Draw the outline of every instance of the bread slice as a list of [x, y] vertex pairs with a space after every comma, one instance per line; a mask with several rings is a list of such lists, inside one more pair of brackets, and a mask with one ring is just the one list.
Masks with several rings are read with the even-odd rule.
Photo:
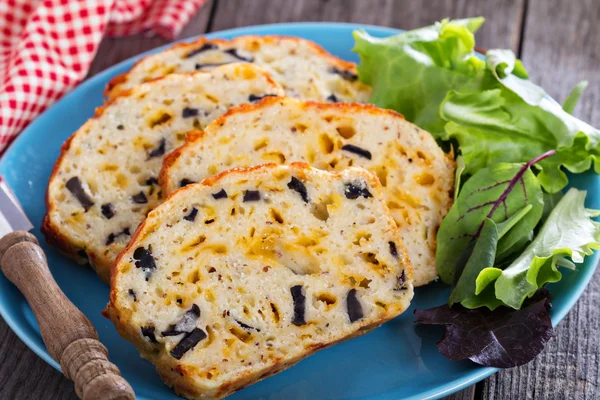
[[183, 143], [186, 132], [194, 128], [200, 129], [231, 107], [248, 101], [249, 96], [282, 95], [283, 91], [264, 70], [251, 64], [238, 63], [224, 66], [212, 71], [185, 75], [174, 74], [142, 85], [124, 93], [96, 112], [95, 116], [89, 120], [63, 145], [61, 155], [55, 165], [47, 191], [47, 210], [42, 229], [48, 241], [79, 262], [89, 262], [103, 280], [108, 281], [110, 266], [148, 212], [161, 202], [161, 193], [157, 179], [164, 155]]
[[179, 44], [162, 52], [147, 57], [138, 62], [130, 71], [114, 79], [107, 88], [107, 96], [113, 97], [123, 90], [128, 89], [148, 80], [175, 72], [188, 72], [213, 68], [224, 63], [243, 61], [252, 62], [266, 69], [273, 77], [285, 89], [287, 96], [300, 98], [334, 102], [338, 101], [367, 102], [370, 95], [370, 88], [358, 81], [356, 65], [333, 56], [313, 42], [295, 37], [271, 36], [243, 36], [230, 40], [202, 38], [194, 42]]
[[387, 209], [380, 184], [376, 177], [361, 168], [351, 168], [335, 174], [319, 170], [302, 163], [294, 163], [288, 166], [267, 165], [228, 171], [177, 191], [150, 213], [116, 263], [112, 274], [110, 301], [106, 313], [122, 335], [136, 346], [143, 356], [154, 363], [163, 380], [181, 395], [191, 399], [211, 399], [220, 398], [286, 368], [322, 348], [364, 333], [400, 314], [408, 307], [413, 294], [412, 271], [396, 226]]
[[415, 286], [421, 286], [437, 278], [435, 262], [436, 235], [439, 225], [451, 206], [454, 175], [453, 160], [441, 150], [429, 133], [406, 121], [397, 113], [367, 105], [351, 104], [322, 104], [286, 98], [266, 99], [255, 105], [243, 105], [230, 111], [206, 127], [203, 133], [190, 134], [186, 144], [166, 158], [159, 179], [164, 191], [169, 194], [186, 182], [197, 181], [231, 167], [256, 165], [267, 162], [286, 163], [294, 161], [304, 161], [317, 168], [338, 171], [349, 166], [364, 167], [377, 175], [383, 185], [387, 204], [401, 232], [415, 271]]

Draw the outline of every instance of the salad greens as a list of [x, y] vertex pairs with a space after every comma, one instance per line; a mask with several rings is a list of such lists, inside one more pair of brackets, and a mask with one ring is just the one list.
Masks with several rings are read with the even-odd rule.
[[440, 117], [439, 107], [448, 91], [472, 84], [474, 74], [483, 77], [485, 62], [476, 56], [473, 50], [475, 45], [474, 33], [484, 22], [483, 17], [450, 21], [444, 21], [433, 26], [426, 27], [383, 39], [371, 37], [365, 31], [355, 31], [354, 36], [356, 41], [354, 49], [360, 56], [361, 61], [358, 67], [360, 80], [374, 88], [370, 101], [377, 106], [396, 110], [402, 113], [406, 119], [435, 135], [442, 134], [446, 122]]
[[445, 20], [435, 25], [383, 39], [371, 37], [364, 31], [354, 32], [356, 43], [354, 50], [360, 55], [359, 78], [373, 87], [372, 102], [377, 106], [394, 109], [441, 140], [456, 139], [466, 164], [465, 173], [471, 175], [481, 169], [500, 162], [523, 163], [549, 150], [556, 150], [556, 155], [537, 164], [539, 182], [547, 192], [554, 193], [564, 188], [569, 181], [561, 166], [574, 173], [584, 172], [593, 165], [596, 172], [600, 173], [600, 131], [569, 114], [585, 85], [579, 85], [566, 103], [566, 111], [546, 94], [544, 90], [530, 81], [526, 69], [510, 50], [489, 50], [484, 61], [475, 54], [474, 32], [484, 23], [482, 17], [455, 21]]
[[529, 299], [519, 311], [506, 307], [500, 307], [492, 312], [485, 307], [472, 310], [459, 306], [453, 307], [441, 306], [426, 310], [415, 310], [416, 322], [421, 324], [438, 325], [444, 325], [445, 331], [443, 338], [437, 344], [439, 351], [447, 358], [451, 360], [469, 359], [478, 364], [500, 368], [508, 368], [523, 365], [530, 361], [542, 351], [546, 343], [552, 336], [552, 326], [550, 317], [548, 312], [550, 308], [550, 294], [546, 289], [542, 289], [533, 298]]
[[466, 249], [470, 243], [479, 237], [485, 219], [489, 218], [497, 223], [505, 221], [527, 206], [531, 206], [529, 211], [499, 243], [500, 254], [509, 249], [522, 237], [533, 230], [541, 218], [543, 210], [543, 195], [538, 181], [528, 165], [500, 163], [493, 167], [481, 169], [465, 183], [449, 213], [443, 221], [438, 232], [438, 243], [436, 258], [438, 273], [443, 281], [450, 284], [455, 283], [456, 260], [458, 255]]
[[[441, 279], [453, 287], [448, 304], [431, 310], [417, 311], [417, 320], [422, 323], [447, 325], [446, 336], [438, 345], [442, 353], [452, 359], [469, 358], [484, 365], [511, 366], [530, 360], [541, 350], [552, 330], [547, 311], [549, 300], [545, 286], [562, 278], [558, 267], [573, 268], [600, 246], [600, 224], [592, 220], [600, 212], [584, 208], [585, 192], [571, 189], [563, 196], [562, 192], [568, 184], [567, 172], [580, 173], [592, 169], [600, 174], [600, 131], [573, 116], [573, 111], [587, 84], [583, 81], [573, 89], [562, 106], [547, 95], [544, 89], [529, 80], [527, 70], [510, 50], [490, 49], [483, 57], [475, 52], [475, 33], [485, 21], [482, 17], [457, 20], [444, 20], [433, 25], [385, 38], [372, 37], [364, 31], [354, 31], [355, 50], [360, 57], [359, 80], [372, 87], [371, 103], [381, 107], [393, 109], [403, 114], [405, 118], [431, 133], [444, 148], [454, 148], [458, 156], [456, 162], [454, 204], [442, 222], [437, 235], [436, 266]], [[520, 343], [505, 332], [515, 320], [535, 332]], [[470, 346], [462, 329], [477, 329], [482, 339], [478, 348], [467, 354], [460, 349]], [[515, 349], [522, 345], [531, 349], [523, 358], [515, 357]], [[502, 334], [509, 344], [515, 346], [512, 350], [502, 343]]]
[[498, 268], [486, 268], [478, 275], [476, 294], [481, 291], [495, 279], [495, 297], [512, 308], [519, 309], [525, 298], [530, 297], [541, 287], [547, 283], [560, 281], [561, 275], [556, 266], [576, 269], [573, 263], [582, 263], [585, 255], [591, 255], [594, 250], [600, 249], [600, 224], [590, 218], [600, 216], [600, 211], [589, 210], [584, 207], [586, 192], [572, 188], [563, 197], [550, 214], [537, 235], [528, 247], [508, 266], [502, 269]]

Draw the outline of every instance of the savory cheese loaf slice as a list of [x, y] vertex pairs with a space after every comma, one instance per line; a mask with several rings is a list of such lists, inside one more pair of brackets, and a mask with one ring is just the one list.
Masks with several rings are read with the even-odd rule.
[[222, 64], [242, 61], [254, 63], [266, 69], [273, 77], [285, 89], [287, 96], [331, 102], [343, 101], [360, 102], [367, 102], [370, 95], [370, 88], [358, 81], [356, 64], [336, 58], [313, 42], [295, 37], [271, 36], [243, 36], [230, 40], [201, 38], [195, 42], [178, 44], [167, 50], [147, 57], [138, 62], [130, 71], [114, 79], [107, 88], [107, 96], [113, 97], [123, 90], [128, 89], [148, 80], [175, 72], [186, 72], [209, 69]]
[[453, 160], [441, 150], [429, 133], [406, 121], [397, 113], [367, 105], [351, 104], [322, 104], [286, 98], [272, 98], [255, 105], [243, 105], [231, 110], [208, 126], [203, 133], [191, 134], [187, 143], [166, 158], [159, 179], [167, 195], [187, 182], [197, 181], [231, 167], [256, 165], [267, 162], [285, 163], [303, 161], [318, 168], [337, 171], [352, 165], [364, 167], [377, 175], [384, 187], [387, 204], [401, 232], [415, 271], [415, 286], [424, 285], [437, 277], [435, 259], [436, 235], [439, 225], [451, 206], [454, 172]]
[[181, 395], [193, 399], [220, 398], [286, 368], [322, 348], [367, 332], [406, 310], [413, 295], [412, 271], [396, 226], [387, 209], [380, 184], [375, 176], [360, 168], [351, 168], [335, 174], [315, 169], [303, 163], [294, 163], [289, 166], [266, 165], [245, 169], [234, 169], [177, 191], [149, 214], [113, 267], [110, 300], [106, 313], [122, 335], [136, 346], [143, 356], [155, 364], [160, 376]]
[[157, 179], [164, 155], [183, 143], [187, 131], [194, 128], [200, 129], [232, 106], [247, 102], [251, 96], [282, 95], [283, 91], [264, 70], [251, 64], [238, 63], [224, 66], [212, 71], [183, 75], [176, 74], [144, 84], [114, 99], [106, 106], [97, 110], [96, 115], [88, 121], [63, 145], [61, 155], [55, 165], [47, 191], [47, 210], [42, 229], [49, 242], [80, 262], [89, 262], [104, 280], [108, 282], [110, 265], [125, 246], [138, 225], [161, 200], [161, 192]]

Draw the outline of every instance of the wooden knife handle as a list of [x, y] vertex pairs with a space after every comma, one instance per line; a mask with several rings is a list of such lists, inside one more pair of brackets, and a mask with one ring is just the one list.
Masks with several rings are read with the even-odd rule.
[[45, 255], [36, 238], [28, 232], [16, 231], [0, 239], [0, 266], [5, 276], [22, 292], [32, 309], [38, 321], [43, 340], [51, 356], [60, 363], [64, 375], [74, 381], [77, 395], [84, 400], [132, 400], [136, 397], [132, 388], [121, 375], [117, 367], [108, 360], [106, 347], [98, 340], [97, 331], [86, 317], [65, 295], [60, 289], [49, 271]]

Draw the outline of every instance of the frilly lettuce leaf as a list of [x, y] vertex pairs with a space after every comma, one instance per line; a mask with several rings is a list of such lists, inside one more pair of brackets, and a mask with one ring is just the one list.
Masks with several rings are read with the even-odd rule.
[[600, 210], [589, 210], [584, 207], [586, 192], [572, 188], [564, 196], [548, 216], [541, 229], [530, 245], [507, 267], [503, 269], [495, 268], [484, 268], [477, 277], [475, 294], [478, 295], [489, 289], [493, 288], [495, 298], [500, 300], [503, 304], [518, 310], [526, 298], [530, 297], [540, 288], [549, 283], [559, 281], [562, 276], [557, 267], [575, 268], [573, 263], [581, 263], [586, 255], [591, 255], [594, 250], [600, 249], [600, 223], [590, 219], [600, 215]]
[[538, 163], [540, 183], [547, 192], [556, 193], [567, 185], [567, 177], [562, 167], [574, 173], [580, 173], [594, 166], [596, 172], [600, 173], [600, 131], [569, 114], [582, 90], [578, 88], [565, 104], [566, 111], [541, 88], [530, 81], [523, 65], [510, 50], [489, 50], [485, 61], [477, 57], [474, 48], [474, 33], [483, 23], [482, 17], [463, 20], [445, 20], [434, 25], [382, 39], [372, 37], [362, 31], [355, 31], [355, 51], [360, 55], [359, 79], [373, 87], [371, 102], [378, 106], [393, 109], [403, 114], [406, 119], [429, 131], [437, 138], [444, 140], [456, 139], [466, 164], [465, 175], [472, 175], [480, 169], [502, 162], [521, 163], [554, 148], [558, 155]]
[[542, 88], [514, 73], [524, 76], [524, 70], [512, 52], [505, 50], [492, 50], [487, 53], [488, 70], [497, 82], [487, 85], [489, 89], [481, 91], [449, 91], [441, 105], [440, 112], [443, 119], [448, 121], [442, 140], [456, 139], [466, 163], [465, 173], [472, 174], [479, 169], [497, 162], [523, 162], [551, 149], [556, 149], [556, 155], [535, 165], [541, 170], [537, 178], [547, 192], [556, 193], [569, 183], [565, 172], [561, 170], [561, 165], [575, 173], [584, 172], [594, 164], [596, 172], [600, 174], [600, 164], [597, 159], [600, 154], [600, 131], [572, 116], [546, 94]]
[[384, 108], [393, 109], [402, 113], [406, 119], [433, 133], [442, 133], [445, 123], [439, 116], [439, 106], [449, 90], [461, 88], [472, 83], [484, 75], [485, 62], [477, 57], [474, 51], [475, 40], [474, 35], [484, 21], [483, 17], [458, 20], [444, 20], [432, 26], [422, 28], [386, 38], [375, 38], [362, 31], [354, 31], [355, 45], [353, 50], [359, 54], [361, 61], [358, 67], [360, 80], [373, 87], [373, 94], [370, 102]]

